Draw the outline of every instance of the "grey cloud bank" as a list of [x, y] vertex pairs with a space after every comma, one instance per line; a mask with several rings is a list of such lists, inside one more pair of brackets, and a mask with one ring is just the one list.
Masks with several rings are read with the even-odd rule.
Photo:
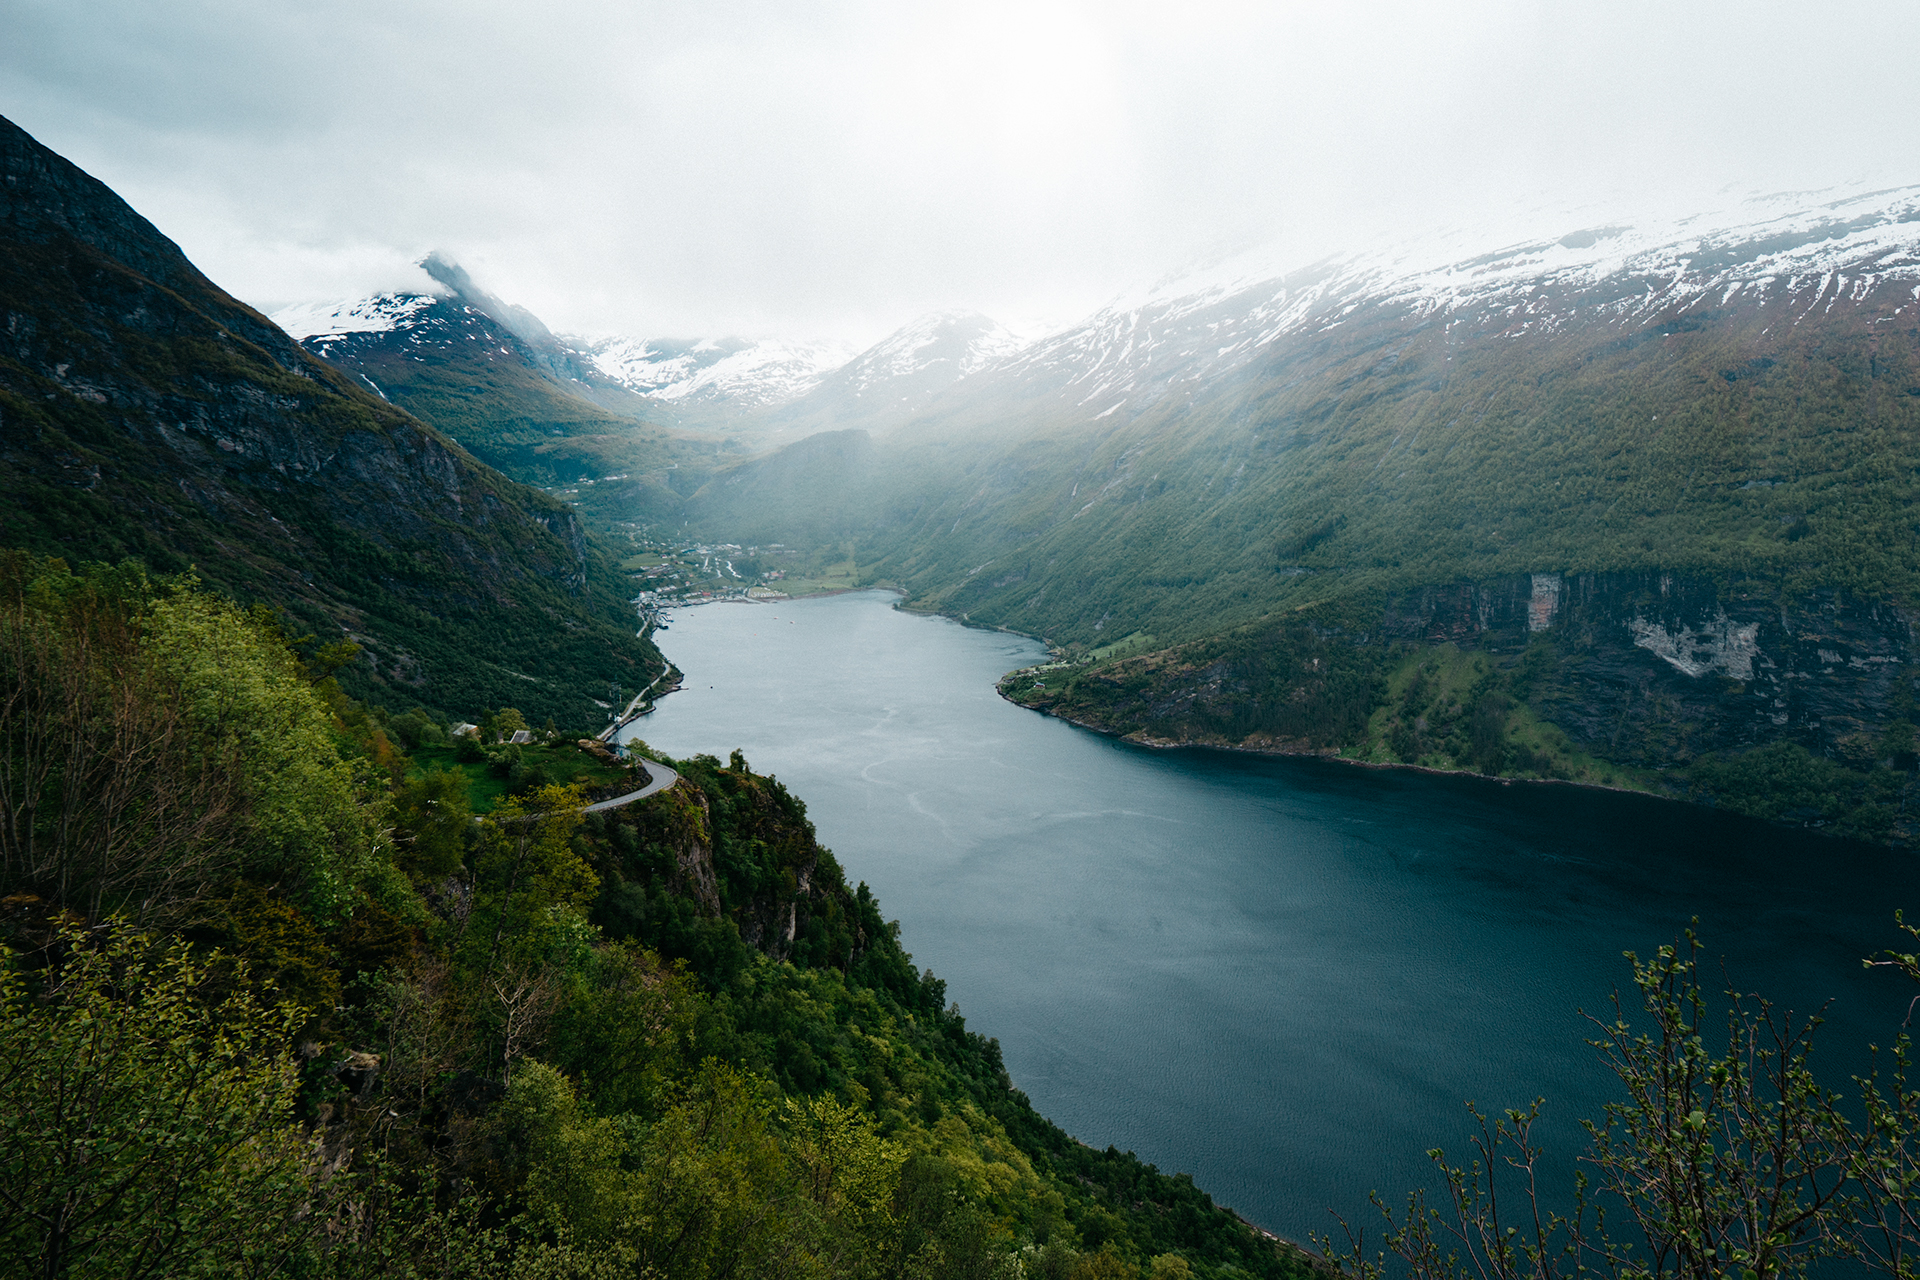
[[679, 4], [289, 3], [0, 0], [0, 111], [128, 196], [218, 281], [262, 307], [422, 283], [411, 262], [440, 247], [560, 330], [643, 333], [788, 333], [868, 340], [933, 307], [974, 308], [1019, 324], [1076, 318], [1117, 291], [1200, 258], [1275, 239], [1300, 259], [1443, 224], [1520, 226], [1540, 206], [1669, 210], [1742, 192], [1920, 180], [1913, 130], [1920, 85], [1903, 61], [1920, 35], [1920, 12], [1882, 4], [1422, 4], [724, 3]]

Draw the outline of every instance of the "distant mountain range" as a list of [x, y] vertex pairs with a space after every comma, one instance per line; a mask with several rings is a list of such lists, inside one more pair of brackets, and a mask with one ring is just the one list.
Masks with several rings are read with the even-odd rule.
[[[1003, 326], [975, 313], [939, 313], [927, 316], [865, 351], [826, 341], [555, 336], [532, 314], [483, 292], [455, 263], [435, 254], [421, 264], [440, 288], [432, 292], [388, 293], [336, 303], [294, 305], [275, 312], [273, 319], [312, 352], [351, 372], [383, 397], [379, 375], [385, 372], [397, 395], [419, 397], [424, 371], [405, 367], [481, 364], [498, 379], [506, 366], [522, 367], [545, 383], [544, 395], [574, 397], [616, 414], [677, 428], [734, 434], [753, 440], [787, 438], [826, 426], [842, 427], [849, 415], [882, 421], [1000, 360], [1021, 345]], [[554, 423], [593, 418], [583, 410], [556, 413], [549, 405], [545, 416]]]
[[1255, 253], [1173, 278], [1048, 337], [1023, 341], [986, 316], [949, 312], [925, 316], [862, 352], [828, 341], [555, 336], [533, 315], [481, 291], [458, 265], [436, 255], [422, 263], [440, 289], [285, 308], [272, 318], [315, 353], [351, 369], [384, 351], [470, 348], [495, 362], [516, 358], [549, 373], [563, 389], [614, 411], [667, 424], [740, 432], [754, 440], [856, 426], [886, 432], [928, 413], [1003, 395], [1075, 395], [1074, 406], [1095, 413], [1136, 412], [1173, 388], [1219, 384], [1288, 339], [1365, 324], [1384, 310], [1513, 338], [1602, 324], [1632, 331], [1644, 318], [1678, 307], [1721, 309], [1770, 296], [1829, 306], [1917, 276], [1912, 223], [1920, 219], [1920, 189], [1908, 188], [1814, 200], [1794, 195], [1745, 200], [1718, 212], [1634, 225], [1600, 225], [1500, 247], [1478, 245], [1466, 233], [1440, 234], [1385, 251], [1340, 256], [1303, 269], [1278, 270]]
[[1223, 380], [1310, 337], [1363, 327], [1388, 315], [1414, 326], [1441, 325], [1463, 337], [1513, 339], [1593, 332], [1636, 333], [1674, 312], [1720, 315], [1745, 304], [1831, 308], [1889, 294], [1920, 281], [1920, 187], [1808, 201], [1805, 195], [1747, 200], [1719, 212], [1639, 225], [1605, 225], [1499, 247], [1475, 245], [1466, 234], [1440, 235], [1382, 252], [1351, 254], [1287, 273], [1274, 270], [1255, 254], [1163, 283], [1139, 299], [1110, 306], [1076, 327], [1012, 353], [986, 376], [1029, 393], [1072, 392], [1075, 406], [1096, 413], [1137, 412], [1155, 399], [1200, 385], [1217, 389]]
[[[1169, 505], [1212, 508], [1265, 478], [1278, 486], [1261, 498], [1274, 515], [1334, 503], [1358, 508], [1451, 503], [1463, 490], [1426, 494], [1436, 465], [1486, 448], [1493, 426], [1524, 416], [1543, 447], [1569, 447], [1547, 428], [1616, 414], [1632, 399], [1650, 405], [1632, 435], [1652, 427], [1660, 401], [1683, 413], [1701, 412], [1700, 391], [1735, 391], [1746, 399], [1796, 377], [1774, 353], [1816, 345], [1828, 359], [1860, 341], [1878, 387], [1907, 362], [1920, 299], [1920, 187], [1810, 202], [1804, 197], [1748, 201], [1721, 214], [1643, 227], [1609, 225], [1486, 251], [1456, 237], [1332, 261], [1274, 277], [1247, 259], [1163, 285], [1038, 342], [980, 344], [955, 377], [906, 395], [866, 391], [881, 409], [843, 413], [831, 426], [867, 428], [884, 451], [919, 457], [928, 443], [993, 453], [1043, 432], [1097, 445], [1072, 474], [1083, 476], [1126, 440], [1093, 490], [1069, 479], [1058, 520], [1063, 526], [1139, 496], [1119, 480], [1157, 458], [1186, 470], [1195, 449], [1254, 450], [1224, 473], [1195, 476], [1199, 491]], [[977, 517], [984, 538], [1029, 536], [988, 515], [999, 481], [969, 498], [945, 541], [961, 541]], [[912, 341], [903, 334], [836, 372], [842, 405], [874, 383], [864, 372]], [[1363, 488], [1317, 474], [1323, 450], [1371, 459]], [[743, 495], [781, 472], [780, 456], [739, 464], [730, 491]], [[1587, 443], [1619, 456], [1630, 437], [1587, 434]], [[844, 503], [847, 531], [868, 523], [869, 503]], [[1572, 382], [1591, 376], [1578, 407], [1560, 402]], [[1740, 478], [1763, 491], [1787, 482], [1773, 473]], [[1524, 392], [1510, 377], [1524, 365], [1538, 377]], [[1604, 492], [1600, 511], [1616, 509], [1620, 493]], [[1007, 490], [1029, 497], [1026, 473]], [[1462, 474], [1468, 492], [1488, 477]]]
[[[550, 335], [439, 263], [436, 295], [395, 296], [282, 318], [316, 351], [526, 480], [615, 477], [578, 493], [595, 523], [639, 522], [745, 543], [853, 547], [865, 579], [904, 587], [918, 606], [1048, 637], [1079, 665], [1012, 691], [1022, 701], [1142, 740], [1317, 751], [1529, 776], [1621, 779], [1777, 817], [1788, 810], [1884, 839], [1900, 803], [1861, 798], [1888, 778], [1853, 766], [1903, 760], [1920, 677], [1920, 488], [1920, 188], [1739, 200], [1716, 212], [1653, 221], [1546, 215], [1538, 237], [1451, 234], [1284, 271], [1254, 254], [1160, 283], [1043, 339], [1023, 342], [977, 314], [931, 315], [850, 359], [825, 347], [740, 341], [583, 341]], [[1793, 803], [1756, 800], [1725, 773], [1756, 752], [1792, 747], [1796, 769], [1839, 768]], [[1444, 688], [1459, 651], [1488, 659], [1469, 687]], [[545, 419], [500, 392], [539, 384]]]
[[[1920, 609], [1920, 188], [1826, 197], [1780, 197], [1656, 225], [1614, 222], [1492, 248], [1449, 237], [1282, 274], [1244, 260], [1122, 300], [1066, 331], [1001, 353], [932, 393], [720, 471], [686, 501], [683, 519], [743, 541], [853, 540], [868, 578], [908, 588], [917, 605], [1041, 635], [1092, 662], [1020, 690], [1030, 703], [1144, 740], [1319, 751], [1525, 775], [1618, 778], [1831, 823], [1869, 809], [1883, 836], [1892, 804], [1830, 798], [1880, 774], [1824, 775], [1808, 802], [1758, 801], [1716, 774], [1757, 750], [1791, 745], [1814, 764], [1902, 759], [1920, 671], [1912, 624]], [[1498, 660], [1444, 693], [1437, 682], [1459, 646]]]

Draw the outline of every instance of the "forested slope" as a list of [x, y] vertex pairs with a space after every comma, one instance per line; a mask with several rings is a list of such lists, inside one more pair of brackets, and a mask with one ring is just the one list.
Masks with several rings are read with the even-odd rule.
[[[689, 504], [689, 514], [742, 540], [851, 539], [866, 578], [907, 588], [914, 605], [1047, 637], [1075, 660], [1134, 665], [1080, 681], [1072, 703], [1083, 722], [1156, 740], [1361, 753], [1373, 758], [1526, 773], [1558, 733], [1562, 774], [1632, 780], [1784, 741], [1826, 760], [1893, 761], [1909, 718], [1920, 529], [1913, 510], [1920, 464], [1920, 256], [1914, 192], [1894, 192], [1773, 216], [1771, 221], [1609, 250], [1616, 228], [1409, 274], [1335, 267], [1112, 311], [977, 375], [889, 433], [817, 437], [714, 478]], [[1449, 735], [1392, 734], [1386, 709], [1420, 663], [1450, 663], [1445, 644], [1484, 652], [1504, 669], [1531, 645], [1551, 676], [1492, 689], [1527, 713], [1484, 717], [1501, 750], [1442, 747]], [[1331, 641], [1372, 691], [1319, 719], [1315, 656]], [[1417, 696], [1403, 718], [1434, 721]], [[1052, 691], [1032, 704], [1065, 710]]]
[[582, 796], [637, 788], [639, 771], [585, 758], [579, 787], [544, 782], [509, 748], [468, 743], [476, 768], [509, 781], [501, 801], [476, 819], [472, 772], [415, 765], [404, 753], [428, 732], [419, 719], [353, 701], [287, 649], [270, 616], [128, 567], [81, 569], [11, 553], [0, 563], [0, 1103], [0, 1238], [6, 1257], [39, 1275], [148, 1274], [387, 1276], [1229, 1277], [1302, 1275], [1306, 1264], [1195, 1189], [1121, 1152], [1086, 1149], [1035, 1113], [1004, 1072], [997, 1043], [969, 1029], [938, 979], [916, 969], [864, 884], [850, 886], [795, 798], [738, 756], [674, 761], [681, 782], [643, 802], [583, 817]]
[[353, 689], [460, 713], [510, 702], [542, 720], [588, 724], [613, 685], [637, 691], [665, 668], [657, 650], [633, 634], [622, 578], [567, 505], [485, 467], [443, 435], [353, 384], [202, 276], [172, 243], [104, 186], [0, 120], [0, 477], [0, 542], [83, 561], [136, 557], [168, 573], [193, 566], [205, 580], [242, 599], [268, 601], [325, 645], [350, 637], [363, 652], [340, 676]]

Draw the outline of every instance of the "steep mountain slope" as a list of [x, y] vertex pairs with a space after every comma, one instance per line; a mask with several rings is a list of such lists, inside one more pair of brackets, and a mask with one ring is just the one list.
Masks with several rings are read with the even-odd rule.
[[[551, 333], [534, 315], [479, 288], [459, 265], [435, 254], [421, 264], [437, 285], [434, 292], [395, 293], [341, 303], [288, 307], [273, 318], [309, 350], [350, 375], [363, 387], [440, 428], [484, 461], [523, 482], [550, 487], [613, 477], [627, 518], [669, 518], [681, 501], [669, 483], [675, 467], [701, 465], [714, 454], [712, 446], [641, 420], [649, 403], [616, 380], [601, 375], [591, 358]], [[597, 506], [587, 513], [597, 525], [608, 521]]]
[[[1225, 649], [1160, 659], [1132, 684], [1130, 711], [1103, 719], [1090, 693], [1077, 717], [1148, 737], [1356, 750], [1457, 765], [1469, 754], [1406, 738], [1392, 749], [1375, 714], [1406, 675], [1377, 643], [1553, 646], [1558, 725], [1575, 753], [1654, 769], [1784, 738], [1831, 756], [1844, 740], [1873, 758], [1910, 703], [1908, 609], [1920, 596], [1914, 502], [1920, 435], [1920, 190], [1745, 207], [1720, 218], [1637, 230], [1612, 226], [1432, 265], [1447, 245], [1329, 264], [1288, 277], [1163, 290], [988, 366], [869, 440], [838, 443], [832, 477], [815, 442], [715, 477], [689, 511], [738, 539], [780, 539], [779, 521], [801, 512], [819, 536], [857, 539], [867, 574], [908, 586], [921, 604], [1090, 649], [1130, 636], [1135, 650], [1252, 628]], [[1364, 713], [1294, 724], [1284, 712], [1312, 682], [1286, 664], [1256, 671], [1227, 652], [1325, 656], [1272, 630], [1301, 611], [1375, 651]], [[1756, 705], [1701, 720], [1702, 689], [1734, 684]], [[1533, 581], [1551, 602], [1503, 612], [1494, 599], [1534, 600]], [[1633, 711], [1612, 721], [1592, 709], [1607, 699]], [[1575, 672], [1603, 667], [1618, 677], [1582, 684]], [[1875, 672], [1843, 696], [1818, 693]], [[1790, 636], [1830, 636], [1804, 653]]]
[[365, 650], [341, 678], [353, 689], [384, 701], [465, 712], [506, 704], [574, 726], [599, 722], [610, 684], [637, 690], [665, 669], [657, 650], [634, 636], [621, 578], [566, 505], [506, 479], [436, 431], [352, 383], [200, 274], [175, 245], [104, 186], [0, 119], [0, 477], [0, 542], [78, 561], [138, 556], [162, 572], [188, 569], [241, 600], [267, 600], [325, 643], [346, 634]]

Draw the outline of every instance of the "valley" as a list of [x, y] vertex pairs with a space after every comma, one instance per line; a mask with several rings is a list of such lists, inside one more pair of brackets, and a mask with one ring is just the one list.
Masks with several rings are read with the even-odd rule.
[[[659, 353], [643, 366], [592, 362], [611, 347], [548, 335], [544, 369], [596, 369], [579, 386], [627, 373], [625, 411], [652, 425], [659, 405], [692, 398], [725, 415], [725, 433], [629, 424], [608, 470], [593, 475], [571, 427], [502, 466], [544, 484], [563, 456], [581, 473], [557, 491], [600, 527], [703, 545], [772, 546], [815, 567], [778, 590], [884, 584], [905, 592], [906, 606], [1045, 638], [1062, 666], [1012, 677], [1004, 689], [1024, 705], [1141, 742], [1208, 745], [1624, 786], [1904, 846], [1913, 776], [1915, 477], [1920, 467], [1920, 194], [1898, 189], [1750, 199], [1689, 218], [1613, 224], [1503, 245], [1445, 235], [1287, 271], [1251, 255], [1159, 286], [1053, 335], [1023, 342], [980, 316], [937, 313], [835, 367], [820, 348], [777, 380], [751, 344], [624, 340], [619, 350]], [[445, 304], [422, 298], [389, 302], [393, 328], [357, 337], [343, 331], [368, 306], [342, 305], [322, 346], [430, 341], [413, 318]], [[1467, 654], [1477, 675], [1430, 696], [1431, 679]], [[700, 592], [747, 589], [705, 565]], [[507, 306], [472, 295], [468, 317]]]
[[1920, 1275], [1920, 921], [1920, 350], [1920, 170], [1909, 142], [1920, 9], [1885, 6], [970, 3], [291, 5], [22, 0], [0, 38], [0, 1280], [1795, 1280]]
[[681, 682], [635, 615], [637, 585], [676, 601], [733, 590], [844, 591], [862, 578], [851, 545], [801, 549], [649, 535], [630, 509], [601, 529], [553, 493], [494, 469], [488, 455], [556, 488], [599, 488], [547, 443], [641, 459], [727, 457], [726, 446], [637, 428], [512, 362], [543, 341], [530, 316], [414, 308], [439, 336], [370, 373], [331, 366], [199, 273], [171, 241], [103, 185], [0, 118], [0, 472], [0, 1051], [0, 1255], [50, 1276], [103, 1273], [388, 1276], [772, 1275], [995, 1274], [1029, 1266], [1064, 1276], [1302, 1277], [1312, 1258], [1128, 1152], [1088, 1148], [1038, 1113], [1006, 1073], [997, 1040], [970, 1029], [939, 978], [914, 964], [864, 880], [851, 882], [792, 793], [734, 753], [654, 760], [651, 781], [592, 736]]
[[[17, 689], [60, 690], [58, 655], [88, 653], [95, 616], [129, 655], [72, 661], [110, 699], [147, 680], [161, 712], [227, 688], [225, 669], [176, 661], [166, 639], [190, 616], [235, 672], [237, 705], [299, 727], [303, 770], [230, 726], [170, 721], [151, 731], [171, 754], [99, 757], [162, 787], [180, 776], [211, 795], [211, 828], [147, 840], [184, 870], [145, 855], [124, 867], [49, 835], [89, 898], [26, 848], [12, 857], [7, 944], [80, 954], [66, 911], [280, 968], [309, 1036], [257, 1032], [308, 1095], [274, 1094], [271, 1131], [337, 1151], [338, 1187], [286, 1164], [300, 1195], [337, 1196], [341, 1223], [391, 1196], [377, 1148], [429, 1195], [370, 1234], [302, 1228], [285, 1245], [326, 1268], [385, 1255], [466, 1275], [662, 1258], [667, 1274], [749, 1268], [798, 1248], [824, 1273], [1299, 1276], [1327, 1264], [1266, 1228], [1310, 1236], [1328, 1203], [1363, 1210], [1360, 1182], [1415, 1151], [1442, 1098], [1489, 1085], [1473, 1046], [1529, 1019], [1550, 1030], [1501, 1092], [1556, 1089], [1591, 1114], [1607, 1082], [1552, 1047], [1600, 970], [1585, 961], [1560, 985], [1522, 982], [1491, 1019], [1431, 1032], [1430, 1054], [1467, 1074], [1401, 1084], [1402, 1117], [1373, 1112], [1390, 1001], [1346, 1050], [1358, 1096], [1314, 1081], [1323, 1047], [1310, 1009], [1279, 1020], [1313, 1044], [1263, 1041], [1213, 1064], [1219, 1098], [1259, 1074], [1279, 1128], [1223, 1157], [1236, 1103], [1111, 1105], [1165, 1070], [1205, 1074], [1176, 1044], [1134, 1060], [1100, 1029], [1141, 1014], [1108, 985], [1121, 956], [1071, 981], [1096, 1015], [1076, 1022], [1019, 990], [1035, 969], [1077, 973], [1078, 956], [1026, 951], [1120, 866], [1151, 866], [1092, 910], [1138, 939], [1167, 926], [1131, 919], [1158, 892], [1225, 874], [1173, 931], [1198, 939], [1280, 859], [1361, 933], [1296, 931], [1299, 903], [1228, 929], [1278, 969], [1279, 987], [1189, 988], [1152, 1017], [1203, 1044], [1314, 969], [1302, 946], [1363, 958], [1363, 983], [1322, 997], [1359, 1008], [1411, 962], [1367, 942], [1365, 900], [1383, 894], [1417, 916], [1493, 909], [1460, 886], [1520, 878], [1508, 937], [1546, 903], [1594, 956], [1617, 953], [1620, 877], [1656, 877], [1650, 856], [1678, 878], [1631, 926], [1642, 946], [1683, 926], [1681, 898], [1731, 935], [1752, 928], [1752, 904], [1811, 865], [1858, 867], [1823, 889], [1828, 913], [1769, 935], [1837, 964], [1871, 952], [1879, 935], [1860, 911], [1887, 847], [1905, 849], [1917, 769], [1913, 483], [1920, 472], [1920, 195], [1910, 189], [1752, 202], [1643, 229], [1614, 224], [1516, 245], [1456, 239], [1275, 272], [1239, 261], [1123, 300], [1038, 339], [969, 312], [937, 312], [860, 352], [827, 343], [559, 335], [439, 253], [417, 291], [285, 308], [273, 320], [222, 292], [123, 201], [15, 128], [3, 134], [1, 449]], [[1006, 1019], [1014, 1067], [1044, 1085], [1043, 1107], [1110, 1144], [1102, 1153], [1045, 1119], [1009, 1074], [1001, 1043], [969, 1029], [798, 799], [736, 748], [804, 779], [835, 839]], [[979, 712], [1066, 736], [1010, 767], [1007, 742], [983, 744], [920, 779], [905, 828], [960, 796], [981, 813], [919, 833], [898, 865], [871, 813], [894, 784], [875, 782]], [[974, 688], [861, 655], [887, 627], [966, 623], [992, 656]], [[1130, 762], [1086, 813], [1118, 865], [1030, 787], [1072, 753]], [[701, 1107], [723, 1110], [732, 1134], [696, 1160], [700, 1194], [735, 1208], [671, 1230], [673, 1146]], [[673, 783], [606, 813], [639, 776], [591, 736], [668, 733]], [[1390, 1133], [1321, 1185], [1335, 1131], [1298, 1138], [1300, 1097]], [[1148, 807], [1175, 847], [1135, 840], [1135, 809], [1171, 778], [1199, 779], [1193, 796]], [[720, 706], [690, 686], [729, 646], [754, 652]], [[790, 610], [840, 609], [851, 631], [803, 642]], [[810, 730], [846, 707], [882, 760]], [[1000, 858], [1001, 876], [976, 884], [949, 866], [947, 844]], [[872, 1180], [822, 1174], [822, 1151], [856, 1150]], [[1260, 1225], [1152, 1161], [1196, 1167]], [[1553, 814], [1583, 813], [1578, 862], [1623, 871], [1565, 869], [1567, 829]], [[1854, 1041], [1877, 1025], [1866, 985], [1841, 1022]], [[1409, 804], [1390, 830], [1356, 845], [1337, 833]], [[1015, 769], [991, 798], [977, 795], [982, 759]], [[36, 813], [42, 791], [9, 783], [9, 813]], [[1415, 901], [1437, 866], [1453, 867], [1440, 903]], [[1192, 859], [1224, 830], [1241, 861]], [[796, 668], [773, 642], [824, 645]], [[1446, 955], [1484, 950], [1459, 936], [1429, 944]], [[1540, 1130], [1563, 1163], [1570, 1126]], [[240, 761], [223, 784], [195, 760]], [[1491, 861], [1457, 856], [1497, 832]]]

